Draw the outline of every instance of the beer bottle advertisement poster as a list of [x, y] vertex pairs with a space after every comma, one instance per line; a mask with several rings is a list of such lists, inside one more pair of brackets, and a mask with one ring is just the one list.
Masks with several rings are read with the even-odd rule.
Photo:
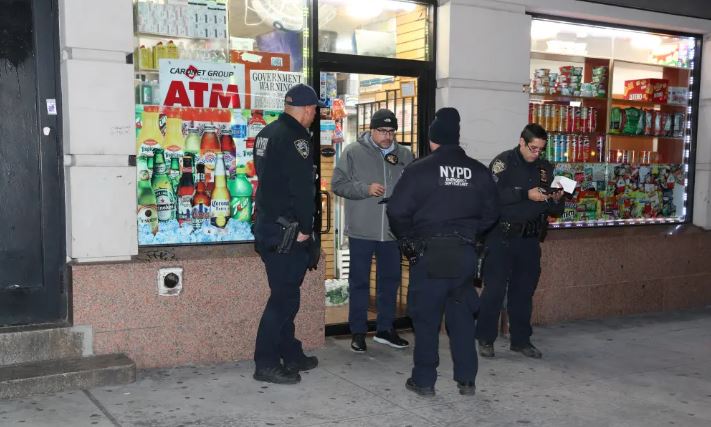
[[280, 111], [217, 108], [174, 107], [138, 104], [136, 108], [137, 202], [138, 243], [142, 246], [252, 241], [251, 227], [254, 217], [254, 198], [258, 184], [252, 154], [255, 136], [266, 125], [277, 119]]

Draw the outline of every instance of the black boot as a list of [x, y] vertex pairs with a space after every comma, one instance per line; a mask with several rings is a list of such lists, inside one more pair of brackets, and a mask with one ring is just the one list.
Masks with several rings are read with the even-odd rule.
[[301, 378], [298, 372], [293, 372], [286, 369], [283, 366], [279, 365], [274, 367], [259, 369], [255, 370], [253, 378], [258, 381], [267, 382], [277, 384], [295, 384], [300, 382]]
[[527, 357], [538, 359], [542, 358], [542, 354], [536, 347], [529, 343], [528, 344], [519, 346], [511, 345], [510, 350], [515, 352], [519, 352]]
[[421, 396], [435, 396], [435, 391], [434, 387], [422, 387], [417, 385], [412, 378], [408, 378], [406, 382], [406, 389], [411, 391]]
[[297, 373], [301, 371], [307, 371], [316, 368], [318, 365], [318, 360], [316, 356], [309, 356], [303, 355], [298, 361], [294, 362], [285, 363], [285, 369], [293, 373]]

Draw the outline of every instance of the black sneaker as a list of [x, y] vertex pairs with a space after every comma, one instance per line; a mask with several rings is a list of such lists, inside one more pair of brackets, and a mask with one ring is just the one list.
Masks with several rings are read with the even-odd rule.
[[409, 346], [409, 342], [399, 337], [395, 329], [388, 331], [378, 331], [373, 338], [374, 341], [379, 343], [388, 345], [395, 348], [405, 348]]
[[475, 383], [472, 381], [461, 382], [457, 381], [457, 386], [461, 395], [475, 395], [476, 390]]
[[482, 341], [478, 341], [478, 351], [480, 356], [483, 357], [487, 358], [491, 358], [495, 357], [495, 353], [493, 343], [487, 343]]
[[351, 344], [351, 350], [355, 352], [360, 353], [366, 352], [367, 348], [366, 342], [365, 340], [366, 334], [358, 333], [353, 334]]
[[267, 382], [277, 384], [295, 384], [301, 382], [301, 377], [298, 372], [293, 372], [286, 369], [280, 365], [275, 367], [260, 369], [255, 370], [253, 378], [258, 381]]
[[417, 385], [412, 378], [408, 378], [406, 382], [406, 389], [411, 391], [421, 396], [435, 396], [435, 391], [434, 387], [422, 387]]
[[518, 346], [511, 345], [510, 350], [515, 352], [519, 352], [527, 357], [538, 359], [542, 358], [542, 354], [536, 347], [529, 343], [529, 344]]
[[301, 371], [307, 371], [316, 368], [318, 365], [318, 360], [316, 356], [309, 356], [303, 355], [302, 358], [295, 362], [286, 363], [284, 366], [286, 370], [297, 373]]

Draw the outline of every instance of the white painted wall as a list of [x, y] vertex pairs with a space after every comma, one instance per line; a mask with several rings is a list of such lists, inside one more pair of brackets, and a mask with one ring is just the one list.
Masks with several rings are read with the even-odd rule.
[[[514, 146], [527, 119], [528, 96], [521, 88], [529, 82], [530, 16], [526, 13], [531, 13], [680, 32], [711, 35], [711, 21], [570, 0], [446, 0], [439, 3], [437, 27], [437, 81], [436, 108], [449, 106], [458, 108], [462, 117], [461, 141], [468, 154], [486, 164], [499, 153]], [[697, 142], [697, 159], [693, 223], [711, 230], [711, 38], [705, 38], [706, 45], [702, 54], [702, 89]]]
[[60, 28], [63, 129], [67, 222], [67, 257], [80, 262], [125, 260], [138, 253], [135, 214], [135, 167], [128, 166], [128, 156], [134, 153], [135, 146], [133, 84], [133, 66], [126, 63], [126, 55], [133, 50], [133, 13], [131, 0], [61, 0], [59, 4]]

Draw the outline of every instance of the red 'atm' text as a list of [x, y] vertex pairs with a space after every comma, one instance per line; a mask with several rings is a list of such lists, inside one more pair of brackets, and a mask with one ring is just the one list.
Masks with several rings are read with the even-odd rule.
[[[170, 83], [163, 105], [168, 106], [197, 107], [220, 108], [232, 108], [237, 109], [241, 108], [238, 85], [229, 83], [224, 91], [222, 83], [193, 82], [187, 82], [188, 88], [185, 87], [185, 82], [174, 80]], [[192, 92], [194, 102], [192, 103], [188, 91]], [[205, 100], [206, 94], [208, 97], [208, 105], [205, 105]]]

